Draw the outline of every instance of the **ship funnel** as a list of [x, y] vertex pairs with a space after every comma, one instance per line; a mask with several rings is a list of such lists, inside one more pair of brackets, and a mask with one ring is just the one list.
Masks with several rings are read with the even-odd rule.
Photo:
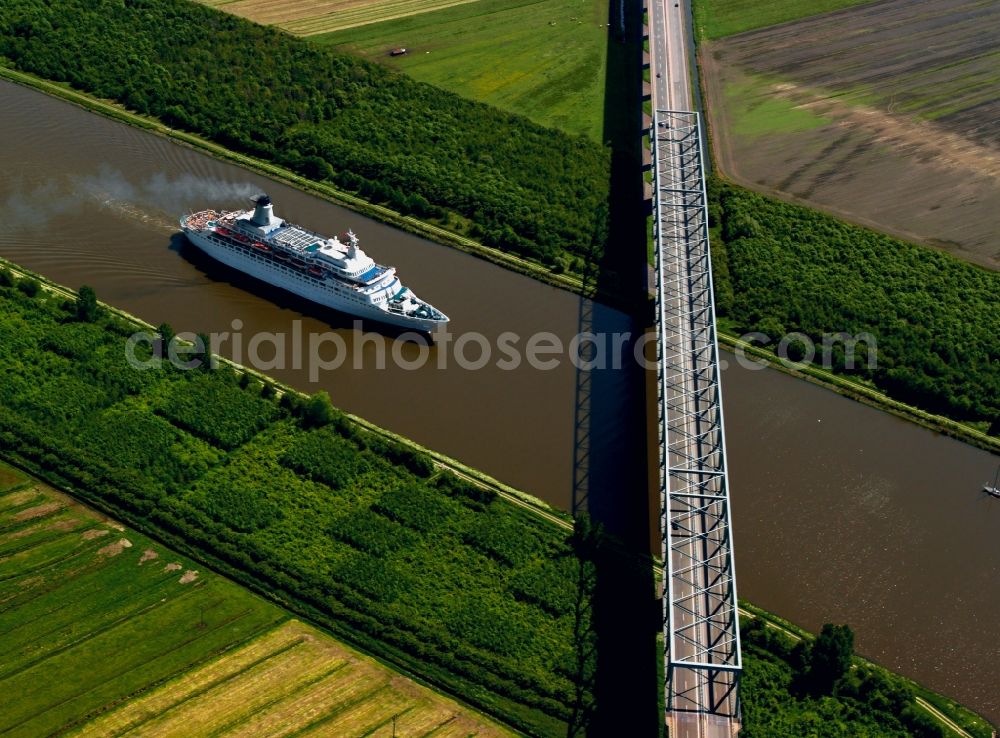
[[256, 205], [252, 219], [253, 224], [259, 226], [268, 226], [274, 224], [276, 220], [273, 214], [273, 210], [270, 197], [266, 194], [262, 194], [254, 200]]

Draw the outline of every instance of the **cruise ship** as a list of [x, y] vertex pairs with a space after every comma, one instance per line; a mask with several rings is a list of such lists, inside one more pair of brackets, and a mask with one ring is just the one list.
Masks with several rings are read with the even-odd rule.
[[251, 210], [224, 212], [206, 210], [181, 217], [180, 225], [188, 240], [214, 259], [247, 274], [324, 306], [367, 319], [429, 333], [448, 322], [449, 318], [402, 285], [393, 267], [379, 265], [360, 248], [357, 236], [350, 230], [338, 237], [328, 238], [275, 217], [271, 200], [266, 194], [254, 199], [255, 207]]

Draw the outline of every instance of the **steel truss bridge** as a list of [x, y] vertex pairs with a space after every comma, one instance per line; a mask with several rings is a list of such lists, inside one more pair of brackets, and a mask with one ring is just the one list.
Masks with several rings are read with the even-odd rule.
[[656, 247], [656, 327], [658, 331], [658, 378], [659, 460], [663, 578], [663, 617], [666, 721], [672, 738], [730, 738], [740, 731], [738, 683], [742, 667], [721, 390], [704, 176], [701, 128], [698, 113], [656, 109], [650, 134], [652, 151], [654, 236]]

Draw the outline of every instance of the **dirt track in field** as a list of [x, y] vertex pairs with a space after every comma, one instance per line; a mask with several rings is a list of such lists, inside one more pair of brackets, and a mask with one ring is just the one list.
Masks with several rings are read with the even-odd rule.
[[857, 222], [912, 240], [947, 249], [966, 260], [1000, 270], [1000, 81], [1000, 35], [986, 30], [1000, 27], [1000, 3], [980, 0], [943, 0], [933, 3], [887, 0], [705, 44], [701, 51], [715, 154], [722, 170], [733, 179], [753, 188], [812, 205]]

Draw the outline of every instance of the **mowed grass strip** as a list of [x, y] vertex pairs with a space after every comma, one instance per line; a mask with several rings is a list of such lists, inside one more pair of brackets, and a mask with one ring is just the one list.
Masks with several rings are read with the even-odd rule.
[[144, 734], [167, 736], [209, 735], [222, 732], [229, 725], [237, 723], [338, 670], [345, 662], [327, 658], [327, 654], [304, 648], [298, 644], [246, 668], [238, 674], [187, 700], [162, 715], [143, 724], [137, 729]]
[[[465, 726], [465, 736], [473, 733], [467, 717], [461, 715], [446, 704], [434, 703], [425, 700], [399, 714], [395, 722], [398, 736], [432, 736], [449, 724], [460, 723]], [[391, 735], [391, 731], [381, 733], [381, 735]], [[491, 735], [489, 734], [479, 733], [479, 735]]]
[[308, 625], [293, 620], [280, 624], [244, 646], [233, 650], [80, 727], [72, 735], [90, 738], [105, 738], [126, 733], [164, 738], [211, 734], [216, 735], [276, 738], [289, 735], [390, 736], [393, 716], [397, 716], [397, 735], [426, 735], [453, 724], [461, 727], [463, 736], [509, 736], [509, 732], [347, 648]]
[[21, 577], [31, 574], [51, 575], [49, 569], [55, 568], [58, 577], [60, 567], [71, 567], [83, 557], [97, 549], [100, 541], [83, 536], [63, 535], [53, 540], [46, 541], [44, 545], [40, 545], [15, 552], [0, 559], [0, 584], [8, 579]]
[[[24, 531], [71, 521], [55, 540], [39, 540], [17, 555], [0, 559], [11, 576], [0, 582], [0, 694], [4, 694], [0, 733], [5, 736], [34, 736], [60, 733], [81, 736], [115, 736], [127, 733], [155, 736], [227, 735], [274, 736], [305, 731], [342, 736], [384, 735], [395, 714], [425, 734], [440, 725], [456, 721], [467, 727], [463, 735], [508, 736], [508, 732], [460, 706], [368, 659], [219, 576], [196, 569], [192, 562], [40, 484], [0, 496], [0, 523], [17, 515], [17, 510], [46, 507]], [[19, 485], [25, 478], [6, 474]]]
[[101, 716], [74, 733], [94, 737], [119, 735], [162, 715], [194, 696], [205, 692], [248, 669], [300, 644], [302, 640], [301, 634], [295, 629], [284, 626], [278, 626], [255, 639], [248, 644], [178, 677], [160, 688], [127, 703], [113, 711]]
[[0, 466], [0, 492], [5, 492], [16, 486], [23, 484], [27, 481], [27, 477], [17, 470], [13, 468], [4, 466]]
[[700, 38], [707, 39], [719, 38], [815, 15], [875, 1], [873, 0], [692, 0], [696, 32]]
[[374, 13], [371, 5], [359, 4], [317, 18], [307, 19], [278, 24], [282, 28], [297, 35], [310, 36], [413, 16], [469, 3], [479, 2], [479, 0], [439, 0], [433, 3], [426, 0], [389, 0], [378, 5]]
[[[337, 32], [313, 36], [314, 40], [378, 61], [417, 79], [527, 117], [537, 122], [602, 142], [610, 6], [602, 0], [480, 0], [476, 2], [378, 23], [369, 23]], [[407, 56], [390, 57], [388, 52], [395, 47], [407, 47]], [[310, 35], [319, 31], [308, 27]]]
[[[256, 735], [281, 736], [298, 734], [339, 713], [348, 706], [367, 701], [378, 703], [392, 703], [395, 709], [403, 709], [402, 703], [410, 704], [410, 700], [397, 691], [384, 689], [390, 684], [391, 676], [385, 669], [376, 666], [370, 669], [358, 668], [357, 663], [353, 662], [325, 678], [308, 685], [279, 703], [270, 706], [269, 710], [263, 710], [241, 724], [232, 726], [229, 735], [250, 738]], [[342, 733], [328, 733], [335, 735], [366, 735], [366, 730], [352, 730], [345, 727]]]
[[5, 527], [0, 525], [0, 557], [22, 550], [33, 547], [41, 542], [57, 538], [68, 532], [77, 532], [82, 528], [90, 528], [93, 524], [79, 517], [71, 511], [60, 509], [39, 520], [33, 520], [28, 525]]
[[[37, 736], [59, 731], [79, 719], [146, 686], [169, 676], [259, 630], [278, 614], [261, 603], [256, 607], [238, 598], [221, 596], [217, 585], [188, 589], [188, 596], [177, 596], [157, 607], [89, 637], [26, 669], [0, 681], [0, 692], [19, 696], [4, 714], [0, 729], [7, 728], [11, 735]], [[204, 621], [199, 622], [199, 611], [204, 608]]]
[[401, 713], [413, 704], [406, 696], [385, 686], [366, 694], [347, 704], [333, 715], [319, 722], [300, 734], [303, 738], [336, 735], [372, 736], [378, 728], [387, 728], [391, 731], [392, 716]]
[[0, 515], [12, 508], [19, 508], [26, 505], [32, 501], [39, 498], [40, 490], [34, 487], [29, 487], [25, 489], [19, 489], [7, 492], [0, 496]]
[[[84, 568], [52, 586], [44, 580], [30, 589], [24, 598], [16, 598], [0, 612], [0, 632], [4, 633], [6, 656], [0, 668], [0, 676], [5, 677], [87, 639], [95, 634], [141, 615], [146, 615], [175, 595], [179, 577], [162, 566], [146, 567], [138, 576], [124, 569], [135, 564], [130, 560], [126, 566], [99, 565], [91, 569]], [[89, 594], [98, 590], [103, 594], [98, 602]]]
[[[225, 735], [242, 738], [251, 738], [262, 735], [273, 737], [294, 735], [381, 736], [392, 736], [392, 718], [397, 715], [396, 728], [398, 736], [436, 735], [436, 730], [451, 723], [463, 725], [463, 736], [501, 737], [511, 735], [508, 731], [487, 721], [448, 699], [401, 677], [394, 677], [382, 666], [364, 657], [352, 653], [350, 661], [343, 669], [257, 714], [242, 724], [232, 726]], [[303, 626], [294, 623], [284, 627]]]

